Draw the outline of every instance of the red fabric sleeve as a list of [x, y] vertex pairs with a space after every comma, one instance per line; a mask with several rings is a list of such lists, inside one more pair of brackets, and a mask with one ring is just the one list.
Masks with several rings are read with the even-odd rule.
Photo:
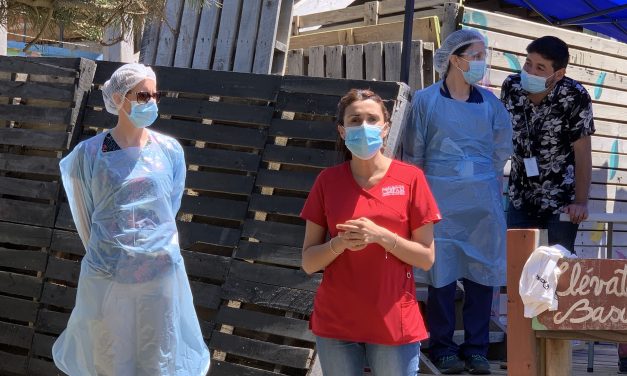
[[431, 222], [435, 223], [439, 222], [442, 218], [436, 202], [432, 194], [423, 172], [418, 170], [412, 186], [412, 193], [409, 214], [410, 227], [412, 231], [426, 224]]
[[328, 228], [326, 217], [324, 201], [323, 182], [323, 172], [317, 177], [300, 214], [301, 218], [315, 223], [325, 228]]

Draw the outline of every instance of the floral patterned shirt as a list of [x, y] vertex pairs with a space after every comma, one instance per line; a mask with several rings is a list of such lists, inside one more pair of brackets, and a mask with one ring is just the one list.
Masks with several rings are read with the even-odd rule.
[[[522, 89], [520, 75], [516, 74], [508, 77], [502, 85], [501, 99], [512, 116], [514, 153], [511, 159], [511, 168], [509, 182], [509, 198], [516, 209], [522, 209], [533, 215], [558, 214], [566, 206], [575, 201], [575, 159], [573, 143], [582, 137], [595, 133], [591, 99], [585, 88], [575, 80], [565, 77], [557, 83], [556, 87], [536, 106], [527, 97], [528, 93]], [[524, 161], [527, 157], [536, 157], [539, 176], [527, 177]]]

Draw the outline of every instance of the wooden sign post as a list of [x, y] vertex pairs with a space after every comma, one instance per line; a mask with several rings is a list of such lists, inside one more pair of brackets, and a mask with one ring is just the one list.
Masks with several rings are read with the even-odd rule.
[[529, 319], [523, 316], [524, 307], [518, 291], [520, 278], [526, 260], [539, 245], [547, 244], [540, 239], [542, 233], [537, 230], [508, 230], [508, 376], [570, 376], [572, 372], [571, 358], [572, 354], [570, 340], [575, 339], [592, 341], [627, 342], [627, 260], [591, 259], [564, 259], [559, 262], [562, 273], [559, 278], [556, 293], [559, 302], [557, 311], [546, 311], [535, 318]]

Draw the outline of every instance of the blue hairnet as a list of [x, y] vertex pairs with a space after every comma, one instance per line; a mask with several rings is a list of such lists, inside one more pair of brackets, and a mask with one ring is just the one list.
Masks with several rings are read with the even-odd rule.
[[477, 42], [485, 43], [485, 39], [478, 31], [470, 29], [466, 29], [460, 30], [454, 32], [447, 37], [440, 48], [435, 52], [434, 59], [434, 69], [441, 74], [448, 72], [449, 59], [452, 54], [458, 49], [463, 46]]

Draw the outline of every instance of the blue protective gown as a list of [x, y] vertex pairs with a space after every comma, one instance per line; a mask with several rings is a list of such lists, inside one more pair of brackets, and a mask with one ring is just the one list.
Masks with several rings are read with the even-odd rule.
[[416, 280], [440, 288], [464, 277], [487, 286], [504, 286], [506, 279], [506, 225], [500, 179], [503, 174], [503, 168], [512, 151], [512, 128], [510, 116], [500, 101], [489, 91], [475, 86], [483, 98], [483, 103], [467, 103], [444, 97], [440, 92], [442, 81], [415, 93], [403, 136], [402, 159], [423, 169], [444, 220], [434, 226], [435, 248], [435, 263], [428, 272], [416, 270]]
[[53, 358], [58, 368], [71, 376], [205, 376], [209, 366], [209, 352], [204, 342], [194, 307], [190, 287], [179, 247], [175, 216], [179, 208], [184, 188], [186, 167], [182, 147], [172, 138], [150, 131], [150, 142], [142, 148], [134, 147], [103, 153], [101, 149], [106, 132], [80, 143], [60, 164], [62, 178], [76, 227], [86, 250], [81, 266], [76, 302], [66, 329], [53, 345]]

